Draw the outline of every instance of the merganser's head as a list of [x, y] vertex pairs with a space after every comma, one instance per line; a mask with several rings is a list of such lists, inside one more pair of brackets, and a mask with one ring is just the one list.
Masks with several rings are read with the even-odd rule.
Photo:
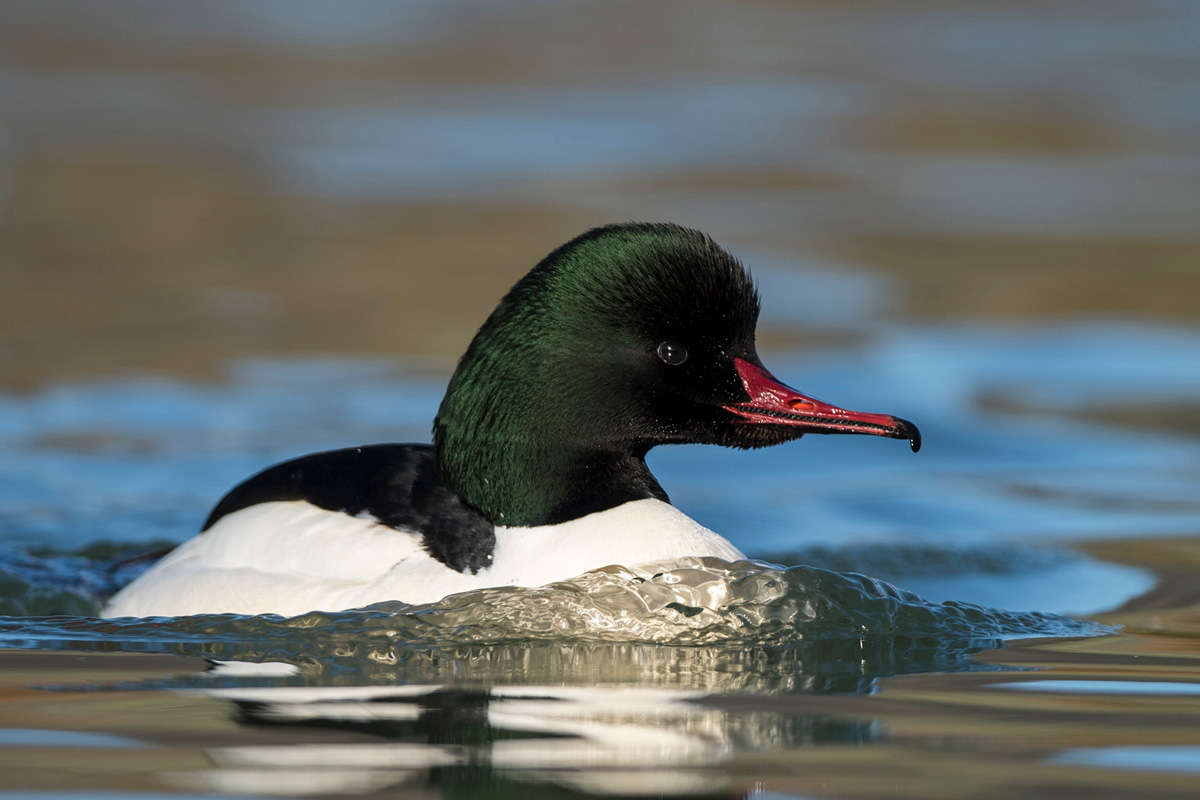
[[921, 440], [915, 425], [893, 416], [847, 411], [805, 395], [778, 381], [762, 364], [754, 347], [759, 298], [748, 272], [728, 253], [701, 232], [669, 224], [624, 223], [591, 230], [552, 252], [515, 285], [476, 334], [452, 378], [433, 428], [441, 481], [499, 525], [547, 525], [644, 497], [667, 498], [644, 464], [644, 456], [655, 444], [704, 443], [741, 448], [776, 445], [812, 433], [861, 433], [909, 440], [915, 452]]

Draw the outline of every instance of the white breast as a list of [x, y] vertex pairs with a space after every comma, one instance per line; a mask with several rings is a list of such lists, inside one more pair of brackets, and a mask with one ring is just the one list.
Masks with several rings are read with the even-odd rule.
[[496, 562], [491, 571], [499, 578], [494, 585], [505, 584], [535, 586], [576, 576], [603, 566], [616, 565], [631, 567], [673, 561], [686, 556], [713, 556], [728, 560], [744, 559], [744, 555], [723, 537], [704, 527], [669, 504], [653, 499], [642, 499], [558, 525], [527, 528], [497, 528]]
[[206, 532], [188, 541], [111, 599], [102, 616], [179, 616], [203, 613], [277, 614], [291, 616], [314, 610], [333, 611], [361, 607], [389, 599], [415, 604], [433, 602], [450, 594], [493, 586], [539, 586], [614, 564], [632, 568], [672, 562], [683, 556], [714, 556], [731, 561], [745, 556], [726, 540], [662, 501], [643, 499], [554, 526], [496, 529], [497, 542], [492, 566], [473, 575], [453, 571], [425, 553], [419, 534], [395, 530], [372, 521], [323, 510], [302, 501], [263, 503], [225, 516]]

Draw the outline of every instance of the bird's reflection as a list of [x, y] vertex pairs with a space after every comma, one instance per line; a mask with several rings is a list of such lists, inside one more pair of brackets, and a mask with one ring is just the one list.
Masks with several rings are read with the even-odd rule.
[[[272, 735], [273, 744], [210, 748], [212, 768], [178, 777], [190, 789], [293, 794], [362, 793], [400, 786], [457, 794], [472, 787], [492, 794], [525, 793], [532, 784], [592, 795], [739, 796], [748, 788], [730, 765], [736, 756], [775, 753], [829, 743], [869, 744], [884, 736], [875, 720], [815, 711], [781, 711], [776, 700], [780, 695], [870, 693], [879, 677], [907, 672], [965, 668], [965, 655], [995, 642], [945, 642], [880, 637], [816, 642], [785, 648], [709, 648], [587, 643], [411, 650], [356, 676], [372, 685], [330, 685], [328, 672], [322, 685], [312, 685], [311, 665], [294, 668], [288, 685], [247, 686], [246, 666], [237, 669], [237, 686], [202, 690], [232, 703], [241, 724]], [[302, 733], [338, 734], [338, 741], [313, 743]], [[292, 743], [279, 743], [285, 730], [299, 737]]]
[[336, 791], [367, 791], [398, 784], [442, 786], [449, 782], [493, 786], [498, 783], [551, 784], [590, 794], [619, 795], [665, 794], [676, 795], [740, 794], [743, 788], [724, 766], [735, 753], [755, 753], [803, 747], [826, 742], [869, 743], [880, 737], [872, 720], [837, 720], [820, 716], [789, 716], [772, 711], [769, 697], [761, 699], [756, 709], [735, 712], [701, 702], [707, 691], [651, 688], [537, 686], [466, 689], [437, 686], [402, 686], [386, 692], [375, 688], [282, 687], [220, 691], [237, 706], [242, 722], [248, 726], [319, 728], [357, 735], [356, 740], [331, 744], [272, 744], [209, 749], [214, 768], [193, 776], [195, 784], [223, 791], [262, 791], [263, 786], [293, 785], [293, 795], [304, 785], [321, 786], [321, 792]]

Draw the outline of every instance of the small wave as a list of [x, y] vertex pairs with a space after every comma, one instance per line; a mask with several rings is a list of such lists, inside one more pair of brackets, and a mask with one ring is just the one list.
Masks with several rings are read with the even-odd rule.
[[170, 620], [75, 620], [70, 626], [31, 620], [12, 620], [0, 630], [2, 639], [18, 638], [23, 630], [36, 636], [56, 633], [69, 639], [105, 633], [133, 643], [175, 638], [180, 641], [259, 641], [288, 638], [299, 632], [319, 633], [324, 640], [380, 639], [409, 646], [503, 644], [534, 641], [650, 642], [675, 645], [786, 645], [798, 642], [881, 637], [992, 639], [1053, 635], [1088, 635], [1106, 630], [1094, 623], [1039, 612], [1011, 612], [952, 601], [933, 604], [912, 593], [862, 575], [804, 566], [786, 567], [752, 561], [727, 562], [716, 558], [689, 558], [653, 573], [614, 566], [539, 588], [497, 587], [450, 596], [436, 603], [414, 606], [392, 601], [356, 611], [311, 613], [287, 619], [273, 616], [206, 615]]
[[[405, 608], [392, 619], [404, 622], [396, 634], [408, 640], [439, 641], [447, 639], [475, 643], [544, 639], [647, 641], [680, 645], [725, 643], [767, 645], [809, 640], [856, 639], [873, 636], [997, 638], [1043, 635], [1075, 635], [1096, 629], [1094, 624], [1050, 614], [1009, 612], [956, 602], [930, 603], [917, 595], [862, 575], [804, 566], [786, 568], [757, 561], [728, 562], [713, 558], [684, 559], [654, 574], [612, 567], [537, 589], [502, 587], [455, 595], [432, 605]], [[318, 621], [322, 615], [309, 615], [297, 619]]]
[[[870, 692], [875, 679], [898, 674], [991, 669], [968, 656], [1016, 637], [1097, 635], [1112, 630], [1094, 623], [1051, 614], [1001, 611], [959, 602], [932, 603], [874, 578], [811, 567], [784, 567], [752, 561], [727, 562], [708, 558], [684, 560], [654, 573], [612, 567], [539, 588], [494, 588], [460, 594], [421, 607], [389, 602], [354, 611], [308, 613], [299, 617], [213, 615], [173, 618], [99, 619], [87, 616], [0, 618], [0, 647], [171, 653], [218, 661], [281, 662], [297, 667], [291, 677], [262, 679], [271, 684], [321, 685], [405, 682], [476, 686], [532, 682], [543, 685], [651, 685], [712, 691]], [[215, 674], [165, 679], [168, 686], [247, 684]]]

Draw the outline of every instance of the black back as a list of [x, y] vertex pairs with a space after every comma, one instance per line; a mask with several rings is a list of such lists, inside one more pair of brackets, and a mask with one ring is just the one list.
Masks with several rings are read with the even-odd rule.
[[323, 509], [355, 516], [367, 514], [382, 524], [401, 530], [416, 531], [423, 535], [423, 547], [440, 562], [457, 571], [474, 573], [490, 564], [495, 546], [494, 526], [484, 516], [438, 482], [432, 446], [416, 444], [378, 444], [312, 454], [271, 466], [235, 487], [213, 509], [201, 530], [209, 530], [221, 517], [256, 504], [275, 501], [304, 501]]

